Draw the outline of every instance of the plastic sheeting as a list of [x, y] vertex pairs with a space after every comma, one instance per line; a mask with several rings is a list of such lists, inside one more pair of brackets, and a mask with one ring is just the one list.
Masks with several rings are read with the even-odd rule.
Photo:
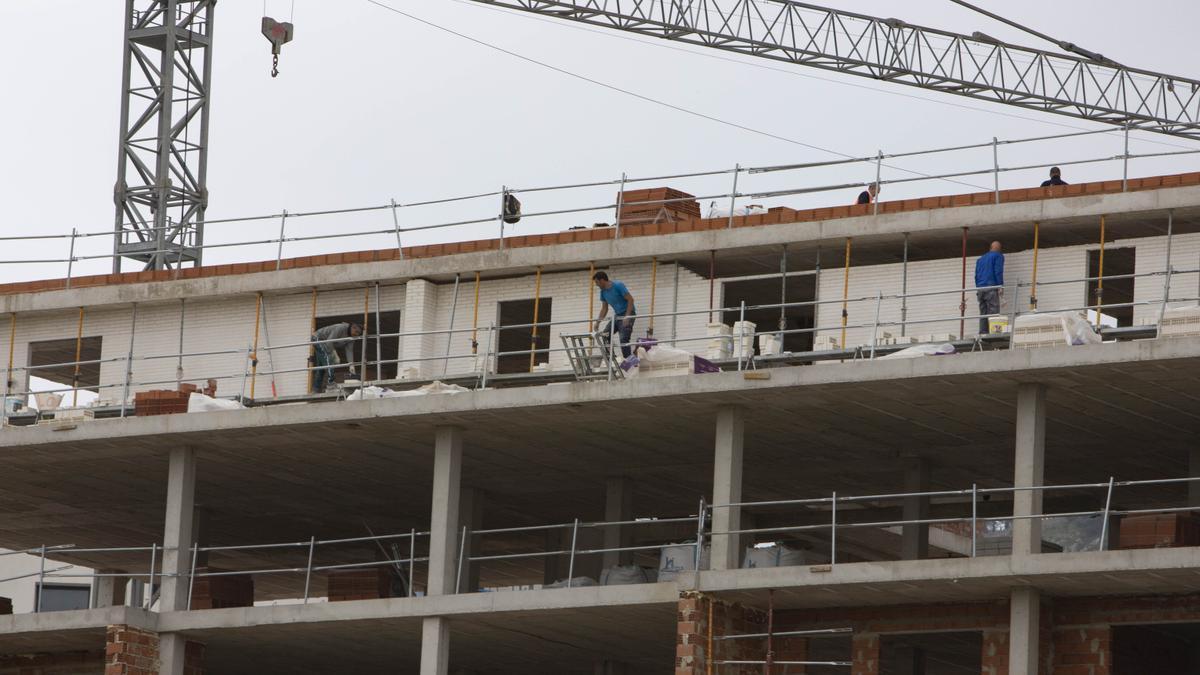
[[900, 359], [917, 358], [927, 356], [937, 356], [953, 354], [957, 351], [952, 344], [946, 343], [944, 344], [920, 344], [909, 347], [887, 355], [878, 357], [880, 359]]
[[1058, 313], [1041, 313], [1018, 316], [1015, 323], [1013, 342], [1013, 347], [1024, 348], [1065, 345], [1072, 346], [1102, 343], [1102, 338], [1082, 314], [1075, 312], [1060, 312]]
[[743, 569], [766, 567], [776, 567], [797, 566], [805, 564], [806, 559], [803, 551], [780, 545], [774, 545], [767, 547], [747, 547], [742, 565]]
[[194, 392], [190, 394], [187, 413], [222, 411], [246, 409], [241, 402], [231, 400], [214, 398], [198, 392]]
[[[590, 587], [598, 585], [595, 579], [585, 576], [583, 577], [575, 577], [570, 580], [570, 587]], [[547, 589], [568, 588], [568, 580], [564, 579], [542, 587]]]
[[389, 389], [376, 386], [369, 386], [357, 390], [346, 397], [348, 401], [411, 397], [438, 394], [456, 394], [470, 391], [458, 385], [447, 384], [439, 381], [435, 381], [416, 389], [401, 391], [393, 391]]

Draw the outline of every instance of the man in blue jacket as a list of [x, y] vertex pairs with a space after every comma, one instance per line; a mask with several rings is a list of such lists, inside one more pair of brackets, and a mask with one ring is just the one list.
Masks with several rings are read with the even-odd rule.
[[980, 317], [979, 322], [979, 335], [989, 334], [989, 326], [988, 317], [1000, 312], [1000, 299], [1003, 292], [1003, 288], [990, 288], [1004, 285], [1004, 257], [1000, 241], [993, 241], [990, 246], [990, 250], [978, 259], [975, 268], [975, 283], [977, 290]]
[[[616, 336], [624, 357], [629, 358], [632, 352], [630, 344], [636, 311], [633, 297], [623, 282], [610, 279], [605, 271], [598, 271], [592, 276], [596, 286], [600, 289], [601, 309], [594, 326], [598, 331], [603, 324], [605, 334]], [[611, 321], [616, 322], [615, 326], [603, 323], [610, 307], [614, 313]]]

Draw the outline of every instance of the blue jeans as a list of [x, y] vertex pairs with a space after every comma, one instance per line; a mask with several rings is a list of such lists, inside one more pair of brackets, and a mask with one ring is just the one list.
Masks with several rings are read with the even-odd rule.
[[315, 394], [324, 392], [326, 386], [334, 382], [333, 364], [334, 360], [332, 351], [327, 343], [313, 344], [314, 350], [314, 360], [312, 374], [312, 390]]
[[[626, 319], [615, 317], [611, 317], [605, 325], [603, 332], [604, 339], [607, 341], [611, 335], [617, 338], [622, 354], [626, 358], [630, 358], [632, 351], [630, 344], [636, 315], [631, 315]], [[611, 321], [618, 321], [614, 334]]]

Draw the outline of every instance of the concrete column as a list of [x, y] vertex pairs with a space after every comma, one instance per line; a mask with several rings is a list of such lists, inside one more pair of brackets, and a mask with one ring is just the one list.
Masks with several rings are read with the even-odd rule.
[[431, 509], [429, 572], [427, 595], [443, 595], [453, 593], [456, 579], [458, 546], [460, 541], [459, 518], [462, 451], [462, 430], [456, 427], [443, 426], [436, 429], [433, 487], [433, 495]]
[[[929, 551], [929, 524], [902, 525], [901, 560], [914, 560], [927, 558]], [[904, 492], [908, 493], [929, 491], [929, 465], [927, 459], [916, 457], [908, 458], [905, 469]], [[924, 520], [929, 518], [929, 508], [930, 502], [928, 497], [905, 497], [902, 506], [902, 520]]]
[[[1019, 384], [1017, 400], [1017, 412], [1015, 438], [1014, 488], [1040, 486], [1044, 484], [1044, 459], [1046, 390], [1044, 385], [1035, 383]], [[1042, 514], [1042, 490], [1023, 490], [1015, 492], [1013, 497], [1012, 556], [1027, 555], [1041, 552], [1041, 520], [1021, 516]]]
[[[472, 533], [483, 527], [483, 515], [486, 498], [482, 491], [474, 488], [461, 488], [460, 493], [458, 528], [458, 542], [462, 542], [461, 532], [463, 527], [467, 527], [467, 536], [464, 550], [461, 552], [464, 559], [472, 555], [474, 537]], [[480, 562], [462, 564], [462, 573], [461, 592], [478, 592], [480, 585]]]
[[[191, 447], [175, 447], [170, 452], [169, 461], [166, 512], [163, 540], [162, 579], [159, 611], [165, 612], [187, 610], [190, 588], [191, 554], [189, 550], [193, 543], [194, 503], [196, 472], [196, 452]], [[186, 661], [186, 641], [181, 634], [164, 633], [159, 636], [160, 675], [183, 675]]]
[[[723, 507], [723, 505], [741, 502], [742, 485], [744, 427], [744, 411], [740, 408], [731, 406], [722, 408], [717, 413], [715, 446], [712, 512], [712, 532], [717, 533], [740, 529], [740, 507]], [[711, 539], [710, 567], [715, 570], [737, 569], [740, 564], [740, 536], [715, 534]]]
[[[455, 590], [458, 548], [460, 540], [459, 518], [462, 451], [462, 429], [455, 427], [444, 426], [436, 428], [432, 503], [431, 510], [429, 568], [427, 592], [430, 596], [452, 594]], [[422, 622], [422, 649], [420, 675], [447, 675], [449, 668], [449, 621], [443, 617], [427, 617]]]
[[422, 620], [422, 649], [420, 667], [420, 675], [448, 675], [449, 669], [449, 620], [443, 617], [429, 617]]
[[1010, 675], [1038, 675], [1038, 665], [1040, 649], [1040, 594], [1037, 589], [1026, 587], [1012, 589], [1010, 600], [1009, 667]]
[[[628, 477], [610, 477], [606, 481], [605, 521], [627, 521], [633, 518], [633, 483]], [[632, 541], [632, 528], [626, 525], [605, 527], [603, 533], [603, 548], [607, 549], [630, 546]], [[632, 551], [603, 553], [602, 570], [617, 565], [631, 565], [633, 558]]]
[[[1189, 452], [1189, 470], [1188, 477], [1200, 477], [1200, 448], [1192, 448]], [[1188, 506], [1200, 506], [1200, 481], [1197, 481], [1188, 483]]]

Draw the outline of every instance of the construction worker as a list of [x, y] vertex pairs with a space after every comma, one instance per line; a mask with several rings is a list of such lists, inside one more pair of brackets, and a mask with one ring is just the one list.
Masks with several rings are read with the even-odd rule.
[[1002, 244], [998, 241], [993, 241], [990, 246], [990, 250], [978, 259], [975, 268], [975, 284], [977, 288], [977, 295], [980, 316], [979, 321], [979, 335], [985, 335], [989, 333], [989, 323], [988, 318], [1000, 311], [1000, 302], [1003, 292], [1003, 288], [989, 288], [1004, 285], [1004, 256], [1002, 252]]
[[598, 271], [592, 276], [596, 285], [600, 290], [601, 308], [593, 329], [599, 331], [611, 305], [613, 312], [612, 320], [617, 322], [615, 329], [611, 323], [604, 325], [603, 336], [614, 336], [618, 339], [623, 356], [627, 359], [631, 354], [630, 342], [636, 314], [634, 299], [623, 282], [610, 280], [606, 272]]
[[870, 204], [875, 202], [879, 189], [879, 185], [876, 183], [872, 183], [859, 195], [856, 204], [861, 205]]
[[1061, 177], [1061, 171], [1059, 167], [1052, 167], [1049, 172], [1050, 178], [1047, 180], [1042, 182], [1041, 187], [1060, 186], [1068, 185]]
[[358, 323], [342, 322], [320, 328], [312, 334], [314, 360], [312, 372], [312, 392], [323, 393], [334, 380], [333, 367], [341, 356], [341, 361], [349, 365], [349, 377], [356, 377], [354, 354], [355, 339], [362, 335], [362, 328]]

